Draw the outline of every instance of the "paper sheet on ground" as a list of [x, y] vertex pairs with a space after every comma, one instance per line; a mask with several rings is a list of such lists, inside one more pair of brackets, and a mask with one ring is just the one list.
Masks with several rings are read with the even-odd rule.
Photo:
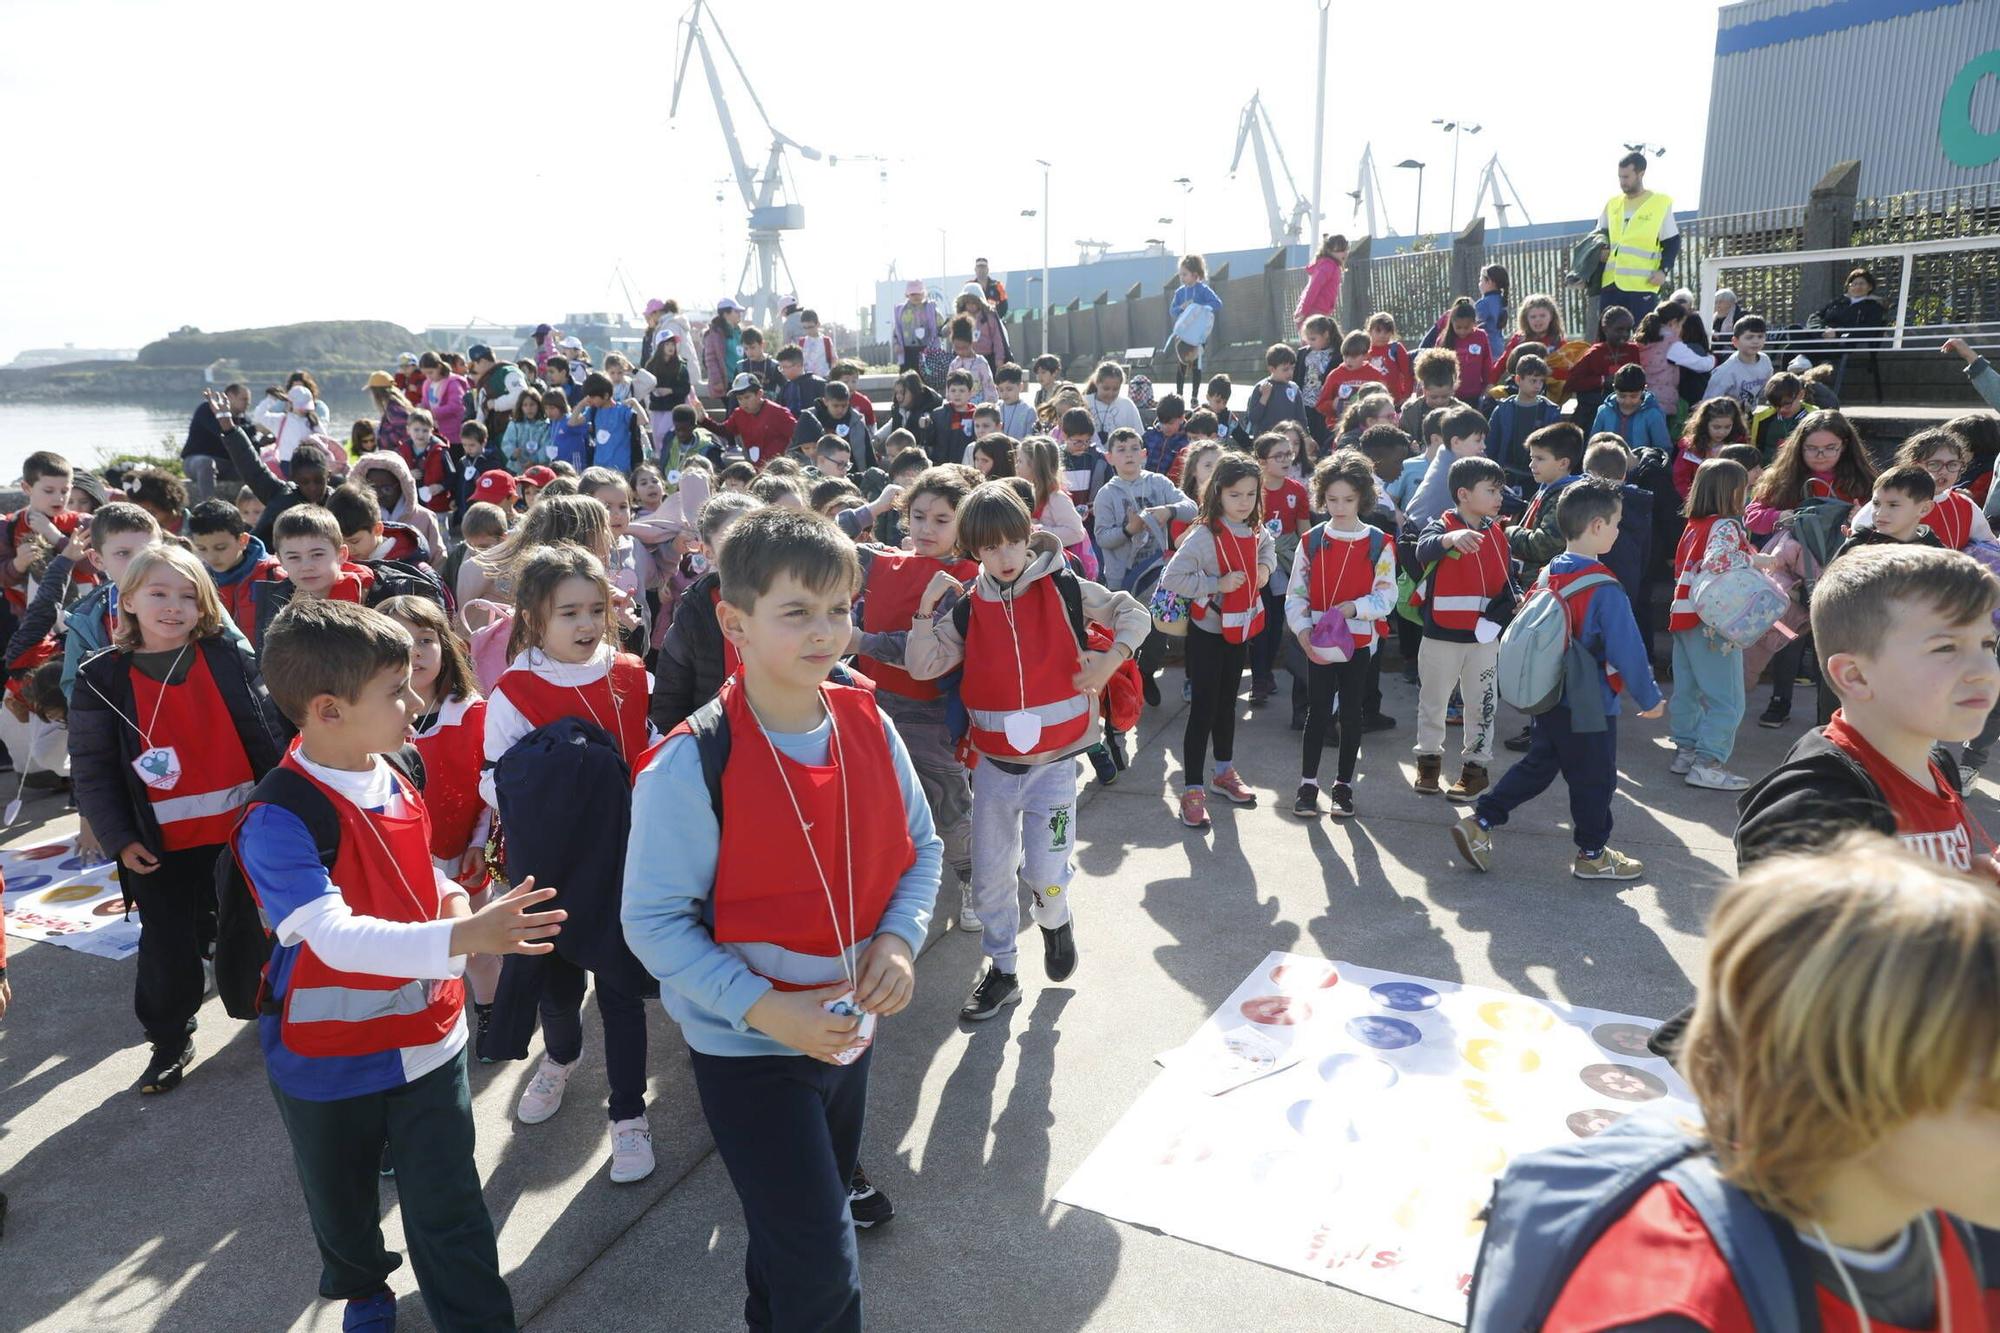
[[1519, 1153], [1595, 1133], [1641, 1104], [1655, 1103], [1694, 1120], [1697, 1114], [1683, 1081], [1643, 1045], [1656, 1024], [1650, 1020], [1273, 951], [1184, 1046], [1161, 1057], [1166, 1069], [1057, 1194], [1057, 1200], [1339, 1285], [1443, 1319], [1460, 1323], [1492, 1180]]
[[16, 938], [47, 942], [103, 957], [121, 960], [137, 952], [140, 928], [136, 913], [126, 922], [114, 862], [85, 863], [77, 856], [75, 836], [0, 850], [0, 870], [5, 879], [4, 908], [6, 934]]

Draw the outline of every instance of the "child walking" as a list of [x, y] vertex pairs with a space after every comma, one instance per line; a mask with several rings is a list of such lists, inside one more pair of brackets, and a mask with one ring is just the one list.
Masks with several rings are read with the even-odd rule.
[[[1364, 454], [1350, 450], [1337, 452], [1321, 462], [1312, 478], [1317, 510], [1329, 516], [1300, 540], [1285, 600], [1286, 627], [1299, 641], [1308, 661], [1308, 706], [1300, 783], [1292, 810], [1303, 819], [1318, 817], [1319, 766], [1335, 695], [1341, 711], [1337, 778], [1328, 795], [1332, 814], [1340, 819], [1354, 814], [1353, 784], [1365, 722], [1370, 660], [1378, 634], [1397, 603], [1395, 544], [1391, 536], [1362, 521], [1361, 515], [1377, 507], [1375, 471]], [[1330, 615], [1342, 621], [1352, 647], [1322, 647], [1319, 622]]]
[[1727, 458], [1710, 458], [1699, 464], [1684, 511], [1685, 525], [1674, 558], [1675, 586], [1668, 627], [1672, 640], [1674, 690], [1669, 706], [1669, 721], [1677, 755], [1669, 771], [1684, 775], [1688, 786], [1734, 792], [1749, 786], [1749, 780], [1726, 769], [1745, 708], [1745, 683], [1741, 656], [1734, 647], [1712, 635], [1696, 613], [1693, 597], [1697, 581], [1763, 561], [1750, 542], [1742, 520], [1749, 487], [1747, 469]]

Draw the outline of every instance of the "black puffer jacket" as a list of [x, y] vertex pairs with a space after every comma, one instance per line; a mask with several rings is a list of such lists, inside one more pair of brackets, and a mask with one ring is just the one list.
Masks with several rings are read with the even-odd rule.
[[655, 665], [656, 680], [650, 715], [654, 725], [663, 736], [717, 694], [724, 679], [724, 641], [715, 612], [714, 595], [720, 577], [713, 569], [687, 588], [676, 606]]

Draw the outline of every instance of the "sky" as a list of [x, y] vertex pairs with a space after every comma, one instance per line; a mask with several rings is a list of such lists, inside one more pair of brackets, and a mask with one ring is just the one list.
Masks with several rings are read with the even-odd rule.
[[[274, 4], [266, 0], [0, 0], [0, 90], [15, 184], [0, 215], [0, 365], [29, 346], [135, 347], [188, 323], [209, 331], [320, 319], [387, 318], [414, 329], [480, 319], [530, 323], [667, 296], [702, 306], [736, 290], [746, 223], [710, 92], [692, 68], [678, 116], [669, 120], [680, 4]], [[1311, 191], [1317, 12], [1314, 0], [888, 6], [715, 0], [710, 39], [745, 156], [761, 171], [771, 137], [713, 33], [720, 24], [777, 130], [842, 160], [792, 163], [793, 201], [805, 205], [808, 226], [785, 241], [799, 295], [828, 318], [849, 321], [894, 261], [902, 278], [965, 271], [979, 254], [1003, 268], [1040, 265], [1041, 158], [1049, 160], [1051, 262], [1075, 262], [1078, 239], [1221, 250], [1264, 245], [1269, 231], [1251, 154], [1234, 180], [1228, 173], [1243, 104], [1260, 91], [1302, 195]], [[1366, 231], [1349, 200], [1363, 147], [1372, 144], [1391, 221], [1407, 232], [1417, 200], [1405, 158], [1424, 160], [1423, 227], [1448, 225], [1452, 141], [1434, 117], [1482, 125], [1460, 143], [1456, 222], [1466, 221], [1480, 168], [1495, 152], [1535, 221], [1589, 217], [1615, 189], [1614, 165], [1626, 142], [1665, 146], [1648, 183], [1696, 207], [1714, 45], [1714, 0], [1687, 0], [1650, 27], [1629, 95], [1593, 109], [1609, 67], [1563, 34], [1588, 32], [1569, 20], [1518, 22], [1492, 0], [1391, 5], [1331, 0], [1322, 206], [1327, 230]]]

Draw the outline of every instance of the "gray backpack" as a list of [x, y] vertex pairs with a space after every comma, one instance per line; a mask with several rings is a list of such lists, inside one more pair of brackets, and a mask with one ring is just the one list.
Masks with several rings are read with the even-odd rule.
[[1501, 635], [1497, 664], [1497, 686], [1500, 699], [1524, 713], [1535, 716], [1546, 712], [1562, 702], [1572, 669], [1571, 656], [1583, 653], [1581, 645], [1572, 644], [1567, 603], [1571, 598], [1594, 587], [1616, 581], [1609, 572], [1592, 572], [1570, 582], [1558, 593], [1550, 588], [1545, 573]]

